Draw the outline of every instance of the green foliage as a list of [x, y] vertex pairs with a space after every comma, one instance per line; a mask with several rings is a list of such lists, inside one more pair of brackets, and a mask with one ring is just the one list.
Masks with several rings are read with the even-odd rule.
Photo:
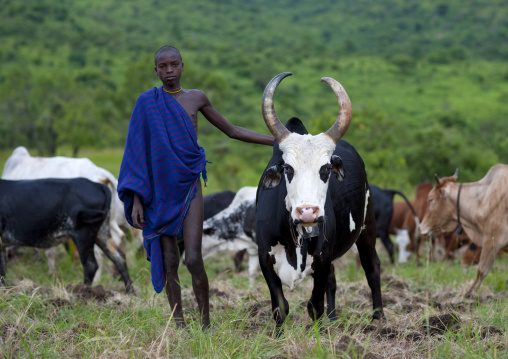
[[[275, 94], [277, 112], [282, 122], [294, 116], [300, 117], [312, 133], [328, 128], [339, 110], [329, 88], [318, 82], [322, 76], [332, 76], [344, 85], [352, 99], [354, 114], [352, 125], [345, 138], [355, 145], [364, 158], [371, 182], [387, 187], [409, 188], [438, 172], [448, 173], [459, 167], [465, 176], [478, 180], [492, 163], [508, 161], [508, 142], [503, 134], [508, 111], [507, 57], [508, 6], [502, 2], [440, 0], [334, 1], [224, 1], [162, 2], [157, 0], [141, 5], [130, 0], [119, 3], [111, 0], [62, 2], [54, 0], [4, 1], [0, 9], [0, 126], [0, 148], [10, 150], [19, 145], [35, 148], [42, 156], [58, 153], [60, 147], [71, 148], [70, 155], [77, 155], [85, 147], [123, 147], [133, 106], [140, 93], [160, 83], [153, 71], [153, 55], [157, 48], [168, 43], [181, 48], [185, 65], [182, 83], [185, 88], [199, 88], [207, 94], [215, 107], [234, 124], [264, 133], [268, 132], [261, 117], [260, 104], [264, 87], [276, 73], [292, 71], [294, 76], [284, 81]], [[199, 141], [211, 159], [219, 157], [210, 176], [215, 181], [233, 186], [251, 185], [268, 160], [271, 151], [254, 146], [233, 143], [206, 121], [200, 121]], [[248, 177], [231, 180], [239, 175]]]

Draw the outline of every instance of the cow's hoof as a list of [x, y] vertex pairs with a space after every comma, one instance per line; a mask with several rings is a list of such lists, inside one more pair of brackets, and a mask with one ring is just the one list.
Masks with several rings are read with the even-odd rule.
[[213, 334], [215, 332], [215, 328], [209, 323], [208, 324], [204, 324], [202, 325], [202, 329], [203, 333], [209, 334]]
[[132, 284], [129, 284], [126, 288], [126, 292], [129, 294], [135, 294], [135, 292], [134, 288]]
[[378, 326], [383, 325], [381, 324], [386, 323], [387, 320], [383, 312], [379, 313], [380, 312], [376, 312], [373, 316], [371, 323], [371, 325]]
[[284, 337], [284, 329], [281, 327], [276, 327], [273, 334], [274, 334], [275, 338], [278, 339], [282, 339], [280, 338]]

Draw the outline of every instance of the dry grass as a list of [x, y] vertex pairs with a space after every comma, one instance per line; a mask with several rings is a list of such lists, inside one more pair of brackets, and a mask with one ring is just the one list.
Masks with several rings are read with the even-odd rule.
[[336, 263], [338, 282], [337, 298], [338, 320], [332, 323], [326, 319], [319, 323], [311, 323], [305, 308], [313, 283], [309, 279], [293, 292], [285, 291], [291, 310], [286, 323], [285, 335], [277, 340], [272, 334], [273, 328], [268, 291], [263, 279], [259, 277], [254, 288], [249, 290], [247, 273], [234, 273], [230, 268], [232, 261], [225, 255], [207, 261], [207, 271], [210, 279], [213, 331], [201, 333], [195, 310], [195, 303], [186, 269], [181, 267], [184, 305], [189, 326], [188, 330], [178, 330], [171, 321], [171, 313], [164, 294], [156, 295], [151, 288], [147, 262], [131, 250], [128, 257], [131, 272], [138, 292], [134, 295], [125, 295], [121, 283], [110, 274], [104, 275], [99, 286], [89, 287], [81, 285], [82, 269], [64, 255], [59, 264], [60, 278], [49, 278], [44, 261], [34, 261], [29, 252], [9, 261], [8, 276], [11, 286], [0, 291], [0, 356], [8, 358], [52, 357], [83, 358], [390, 358], [439, 358], [443, 357], [494, 358], [508, 357], [506, 332], [508, 319], [506, 272], [506, 257], [498, 260], [476, 299], [464, 299], [462, 292], [471, 282], [476, 268], [464, 269], [458, 264], [429, 263], [418, 266], [414, 263], [392, 267], [387, 264], [387, 258], [380, 248], [383, 265], [382, 282], [386, 321], [376, 324], [370, 323], [371, 307], [370, 291], [361, 269], [356, 268], [354, 259], [348, 254]]

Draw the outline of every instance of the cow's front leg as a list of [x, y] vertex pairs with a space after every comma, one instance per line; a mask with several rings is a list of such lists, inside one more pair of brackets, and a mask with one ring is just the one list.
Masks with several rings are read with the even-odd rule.
[[273, 268], [273, 260], [271, 260], [268, 251], [263, 251], [260, 247], [259, 254], [259, 260], [262, 272], [267, 284], [270, 293], [272, 305], [272, 311], [274, 319], [276, 323], [276, 336], [278, 337], [283, 334], [282, 326], [289, 312], [289, 304], [284, 296], [282, 289], [282, 284], [280, 279], [275, 272]]
[[259, 260], [257, 250], [256, 248], [249, 248], [248, 251], [249, 258], [248, 261], [249, 283], [249, 288], [254, 288], [255, 280], [258, 273]]
[[373, 237], [366, 228], [361, 234], [356, 243], [358, 250], [362, 266], [364, 270], [368, 284], [371, 290], [373, 303], [373, 311], [374, 309], [373, 319], [381, 319], [383, 316], [383, 310], [381, 294], [380, 273], [380, 262], [375, 247], [375, 233]]
[[[307, 308], [309, 316], [313, 320], [317, 320], [321, 318], [324, 313], [324, 298], [328, 280], [329, 280], [330, 268], [331, 263], [328, 261], [320, 262], [318, 258], [315, 257], [313, 265], [314, 269], [312, 276], [314, 280], [314, 284], [311, 297], [307, 304]], [[333, 309], [335, 306], [335, 302], [333, 298]], [[327, 298], [329, 302], [331, 298]]]

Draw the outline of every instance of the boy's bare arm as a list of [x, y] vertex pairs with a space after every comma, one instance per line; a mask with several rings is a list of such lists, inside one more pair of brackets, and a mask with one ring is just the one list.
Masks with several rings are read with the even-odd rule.
[[200, 100], [203, 104], [200, 109], [201, 112], [207, 120], [231, 138], [237, 139], [245, 142], [261, 144], [273, 146], [274, 138], [271, 136], [252, 131], [245, 128], [233, 125], [222, 115], [214, 108], [205, 94], [201, 92], [202, 97]]

